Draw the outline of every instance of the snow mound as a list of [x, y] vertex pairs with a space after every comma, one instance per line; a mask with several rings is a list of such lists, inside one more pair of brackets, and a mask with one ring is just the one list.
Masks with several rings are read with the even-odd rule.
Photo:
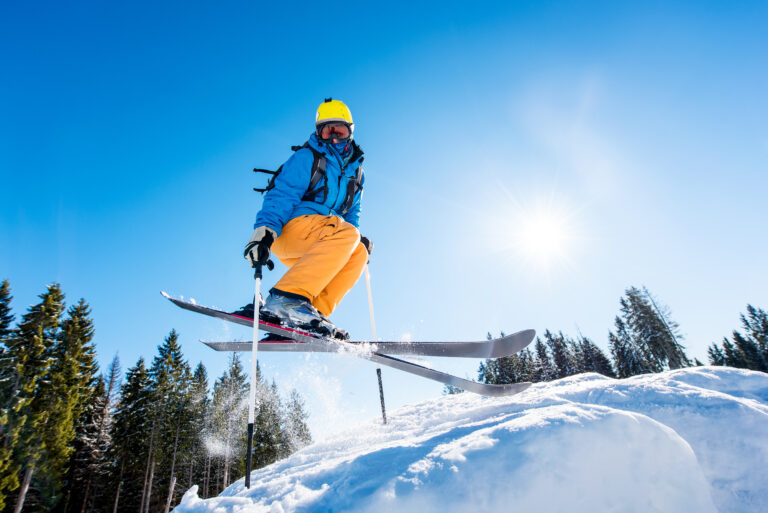
[[307, 448], [282, 461], [252, 473], [250, 490], [245, 489], [242, 478], [217, 497], [202, 501], [195, 486], [186, 493], [175, 513], [338, 512], [453, 512], [482, 511], [591, 512], [743, 512], [768, 511], [768, 475], [763, 470], [768, 457], [768, 374], [725, 368], [701, 367], [617, 380], [589, 373], [533, 386], [521, 394], [505, 398], [486, 398], [466, 393], [425, 402], [395, 411], [386, 427], [373, 422]]

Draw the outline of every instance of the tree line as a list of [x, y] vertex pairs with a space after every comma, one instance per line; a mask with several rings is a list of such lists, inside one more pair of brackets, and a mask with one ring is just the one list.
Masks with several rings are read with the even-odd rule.
[[759, 371], [768, 372], [768, 314], [763, 310], [747, 304], [747, 313], [740, 316], [743, 333], [735, 329], [732, 333], [731, 341], [725, 336], [720, 346], [714, 342], [708, 349], [708, 357], [712, 365], [728, 366]]
[[[549, 381], [585, 372], [593, 372], [615, 378], [622, 378], [703, 364], [697, 359], [691, 360], [686, 354], [678, 324], [671, 318], [670, 309], [655, 299], [646, 288], [629, 287], [620, 301], [620, 310], [608, 335], [609, 356], [590, 339], [580, 334], [576, 338], [546, 330], [542, 338], [538, 336], [532, 349], [528, 348], [514, 355], [502, 358], [485, 360], [478, 368], [478, 379], [483, 382], [497, 384]], [[734, 331], [730, 341], [726, 336], [721, 345], [712, 343], [707, 352], [710, 365], [727, 366], [768, 372], [768, 314], [763, 310], [747, 304], [747, 315], [741, 314], [742, 332]], [[456, 393], [460, 390], [446, 386], [445, 393]]]
[[[6, 279], [0, 286], [0, 512], [25, 511], [143, 513], [169, 511], [192, 484], [199, 484], [200, 497], [217, 495], [245, 470], [248, 379], [237, 352], [232, 354], [227, 370], [214, 382], [210, 391], [207, 370], [201, 362], [192, 370], [182, 353], [177, 334], [173, 329], [163, 341], [150, 364], [141, 358], [123, 374], [116, 356], [103, 374], [98, 368], [94, 343], [94, 325], [88, 304], [82, 299], [67, 309], [60, 285], [51, 284], [15, 325], [10, 286]], [[257, 367], [258, 408], [256, 412], [253, 460], [256, 469], [285, 457], [311, 442], [303, 398], [294, 390], [283, 396], [274, 382], [268, 384]]]

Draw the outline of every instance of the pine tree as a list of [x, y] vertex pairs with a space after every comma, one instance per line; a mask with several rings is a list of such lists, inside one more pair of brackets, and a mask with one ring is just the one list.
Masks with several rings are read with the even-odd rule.
[[478, 372], [479, 380], [491, 384], [508, 384], [532, 381], [534, 370], [533, 356], [527, 348], [517, 354], [495, 359], [489, 359], [480, 365]]
[[725, 365], [733, 367], [768, 372], [768, 314], [763, 310], [747, 304], [747, 315], [739, 314], [744, 333], [734, 330], [732, 335], [733, 343], [726, 338], [722, 342], [722, 349], [715, 344], [710, 347], [708, 351], [709, 360], [712, 365]]
[[741, 367], [748, 369], [762, 371], [764, 372], [768, 370], [764, 356], [756, 342], [749, 337], [744, 336], [738, 332], [734, 332], [732, 336], [733, 343], [743, 363]]
[[66, 482], [68, 491], [62, 510], [66, 512], [79, 512], [86, 507], [88, 499], [85, 495], [91, 493], [91, 483], [89, 479], [95, 454], [98, 450], [97, 433], [100, 420], [97, 416], [104, 411], [105, 402], [106, 386], [102, 376], [99, 376], [93, 388], [93, 397], [84, 414], [79, 418], [76, 427], [76, 435], [74, 443], [74, 451], [70, 460], [70, 467]]
[[722, 351], [717, 345], [713, 343], [708, 349], [708, 357], [711, 365], [718, 366], [722, 366], [726, 365], [725, 360], [725, 356]]
[[670, 317], [669, 308], [657, 301], [645, 288], [641, 290], [635, 287], [631, 287], [625, 290], [625, 296], [620, 299], [620, 316], [616, 316], [616, 331], [609, 335], [610, 345], [616, 371], [620, 378], [648, 372], [660, 372], [667, 368], [674, 369], [693, 365], [680, 342], [679, 326]]
[[[648, 372], [661, 372], [663, 369], [663, 354], [659, 355], [659, 350], [663, 351], [662, 347], [655, 347], [649, 343], [649, 338], [656, 334], [649, 330], [644, 329], [643, 324], [644, 319], [634, 311], [639, 305], [630, 303], [630, 300], [626, 298], [620, 298], [621, 314], [626, 331], [631, 335], [624, 340], [632, 346], [635, 353], [641, 355], [642, 361], [648, 368]], [[642, 298], [639, 297], [639, 291], [630, 297], [639, 298], [638, 303], [642, 303]], [[640, 307], [644, 313], [648, 311], [645, 304], [641, 304]]]
[[203, 486], [209, 476], [207, 452], [204, 443], [204, 434], [206, 429], [210, 405], [208, 394], [208, 376], [205, 366], [200, 362], [193, 373], [190, 389], [190, 417], [188, 439], [189, 447], [185, 448], [188, 480], [186, 488], [191, 487], [195, 482], [201, 485], [200, 492], [203, 493]]
[[[60, 336], [60, 321], [64, 308], [64, 296], [58, 284], [52, 284], [40, 297], [42, 302], [31, 307], [17, 328], [5, 341], [7, 351], [5, 355], [13, 365], [13, 373], [9, 378], [12, 383], [3, 416], [7, 418], [3, 434], [3, 444], [12, 451], [12, 459], [23, 475], [21, 484], [13, 466], [0, 477], [0, 494], [6, 495], [21, 486], [15, 500], [17, 509], [21, 508], [25, 502], [35, 471], [46, 468], [49, 451], [53, 456], [52, 466], [56, 464], [62, 450], [56, 439], [56, 415], [61, 413], [58, 403], [52, 401], [50, 370], [53, 363], [52, 350]], [[52, 498], [43, 496], [38, 499], [46, 503]], [[42, 481], [41, 486], [44, 492], [46, 483]]]
[[121, 375], [119, 360], [115, 355], [105, 375], [98, 377], [92, 389], [92, 399], [85, 411], [80, 417], [76, 426], [76, 435], [67, 486], [70, 494], [64, 511], [75, 513], [82, 513], [89, 511], [109, 510], [110, 505], [105, 499], [105, 491], [109, 484], [107, 479], [112, 463], [107, 454], [111, 445], [112, 412], [120, 385]]
[[9, 282], [5, 279], [0, 286], [0, 512], [5, 509], [7, 494], [17, 486], [17, 465], [13, 458], [13, 441], [7, 438], [7, 427], [9, 423], [10, 405], [13, 392], [12, 385], [15, 376], [14, 361], [12, 354], [6, 347], [7, 339], [13, 330], [12, 326], [14, 319], [11, 308], [12, 295]]
[[647, 359], [652, 365], [654, 372], [660, 372], [666, 367], [673, 369], [690, 366], [691, 363], [679, 342], [682, 338], [677, 323], [670, 319], [669, 310], [666, 306], [659, 307], [658, 303], [645, 287], [642, 291], [635, 287], [631, 287], [625, 291], [626, 298], [621, 299], [622, 311], [625, 321], [635, 336], [635, 341], [639, 343]]
[[[207, 447], [209, 451], [221, 464], [221, 470], [216, 472], [215, 479], [211, 482], [216, 484], [220, 490], [227, 487], [230, 483], [233, 472], [240, 473], [244, 472], [243, 458], [246, 447], [245, 427], [247, 423], [247, 402], [248, 388], [245, 375], [238, 353], [233, 353], [229, 367], [221, 377], [214, 383], [213, 397], [210, 416], [211, 422], [207, 439]], [[257, 367], [257, 382], [262, 381]]]
[[283, 425], [281, 418], [281, 406], [275, 382], [268, 386], [260, 380], [258, 391], [258, 409], [256, 413], [254, 424], [253, 450], [252, 463], [254, 469], [262, 468], [276, 461], [281, 457], [291, 454], [285, 443], [286, 437], [282, 429]]
[[125, 381], [120, 390], [120, 397], [115, 409], [111, 433], [112, 444], [109, 449], [109, 458], [116, 463], [112, 470], [111, 483], [114, 489], [105, 491], [112, 503], [112, 507], [121, 513], [135, 513], [141, 501], [145, 477], [144, 465], [149, 449], [149, 439], [152, 434], [151, 405], [151, 382], [143, 358], [139, 358], [135, 366], [127, 370]]
[[626, 378], [632, 376], [651, 372], [655, 372], [644, 354], [638, 344], [636, 344], [628, 330], [627, 326], [618, 315], [615, 319], [616, 332], [609, 333], [609, 343], [616, 373], [619, 378]]
[[748, 369], [768, 372], [768, 314], [763, 310], [747, 304], [747, 315], [741, 314], [740, 317], [745, 334], [741, 335], [735, 331], [733, 335], [736, 346], [744, 355]]
[[489, 359], [480, 363], [478, 369], [478, 381], [491, 384], [498, 382], [496, 375], [495, 370], [495, 365], [494, 360]]
[[173, 450], [171, 454], [170, 469], [167, 473], [170, 479], [169, 486], [169, 491], [166, 497], [165, 511], [168, 512], [181, 498], [186, 488], [182, 484], [186, 479], [188, 483], [187, 488], [192, 485], [192, 460], [201, 452], [200, 433], [201, 427], [204, 423], [205, 410], [207, 406], [207, 373], [201, 363], [196, 369], [194, 375], [190, 375], [189, 368], [185, 362], [186, 369], [180, 390], [179, 402], [177, 406], [178, 413], [174, 421], [176, 425]]
[[756, 342], [760, 351], [764, 354], [768, 348], [768, 313], [761, 309], [748, 304], [747, 307], [747, 316], [741, 315], [742, 324], [747, 333], [747, 336]]
[[290, 394], [285, 408], [286, 426], [284, 430], [288, 446], [288, 455], [312, 443], [312, 439], [309, 427], [307, 423], [308, 414], [306, 412], [304, 402], [297, 390], [293, 389]]
[[613, 378], [617, 377], [609, 358], [599, 347], [590, 342], [592, 349], [592, 371], [605, 376]]
[[6, 279], [0, 285], [0, 342], [5, 340], [7, 336], [11, 334], [14, 317], [10, 305], [12, 300], [10, 284]]
[[539, 337], [537, 337], [534, 349], [535, 354], [534, 365], [534, 370], [532, 379], [534, 382], [551, 381], [555, 376], [555, 372], [554, 367], [546, 346]]
[[571, 349], [579, 373], [586, 372], [594, 372], [609, 377], [616, 377], [615, 373], [611, 365], [610, 361], [599, 347], [586, 337], [581, 336], [578, 341], [573, 341], [571, 345]]
[[744, 354], [728, 340], [724, 340], [723, 345], [723, 351], [725, 358], [726, 365], [737, 368], [746, 368], [747, 364], [747, 361]]
[[145, 495], [145, 506], [150, 511], [162, 511], [166, 504], [176, 470], [176, 460], [178, 453], [178, 446], [182, 428], [186, 420], [187, 394], [191, 378], [190, 369], [183, 356], [176, 331], [173, 329], [158, 348], [158, 352], [149, 371], [151, 382], [152, 400], [151, 417], [155, 427], [154, 433], [150, 440], [151, 449], [147, 462], [151, 477], [148, 482]]
[[[95, 360], [95, 350], [91, 342], [94, 334], [93, 325], [88, 306], [82, 298], [79, 303], [69, 308], [67, 318], [62, 322], [58, 337], [48, 353], [52, 362], [47, 378], [41, 382], [41, 409], [47, 413], [45, 424], [36, 426], [42, 436], [46, 450], [46, 463], [37, 477], [39, 491], [47, 498], [46, 503], [53, 504], [60, 502], [67, 468], [73, 449], [72, 443], [76, 434], [76, 422], [84, 412], [91, 399], [98, 369]], [[45, 483], [39, 482], [44, 478]]]
[[554, 372], [554, 378], [558, 379], [576, 374], [578, 371], [574, 357], [569, 346], [569, 341], [560, 331], [557, 336], [553, 334], [547, 329], [544, 334], [545, 339], [552, 357]]
[[517, 354], [519, 357], [519, 366], [516, 375], [517, 382], [531, 382], [534, 372], [534, 357], [529, 348], [525, 348]]

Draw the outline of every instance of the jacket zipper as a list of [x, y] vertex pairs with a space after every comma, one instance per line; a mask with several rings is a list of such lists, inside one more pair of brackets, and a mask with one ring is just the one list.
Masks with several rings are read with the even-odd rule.
[[[344, 164], [342, 159], [333, 152], [336, 160], [340, 166], [340, 172], [337, 185], [337, 194], [333, 204], [329, 207], [332, 212], [339, 215], [336, 209], [341, 191], [341, 181], [345, 174], [345, 170], [351, 164], [358, 161], [359, 157], [353, 160], [351, 160], [346, 164]], [[346, 187], [344, 193], [344, 198], [346, 198]]]

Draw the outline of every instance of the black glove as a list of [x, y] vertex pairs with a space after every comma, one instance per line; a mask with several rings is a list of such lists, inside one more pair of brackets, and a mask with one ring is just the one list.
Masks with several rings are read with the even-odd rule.
[[373, 242], [368, 238], [364, 236], [361, 236], [361, 242], [365, 247], [369, 255], [371, 254], [374, 246]]
[[270, 248], [277, 236], [275, 231], [265, 226], [259, 226], [254, 231], [251, 238], [245, 247], [244, 256], [254, 268], [258, 265], [266, 265], [269, 270], [274, 269], [274, 264], [270, 258]]

